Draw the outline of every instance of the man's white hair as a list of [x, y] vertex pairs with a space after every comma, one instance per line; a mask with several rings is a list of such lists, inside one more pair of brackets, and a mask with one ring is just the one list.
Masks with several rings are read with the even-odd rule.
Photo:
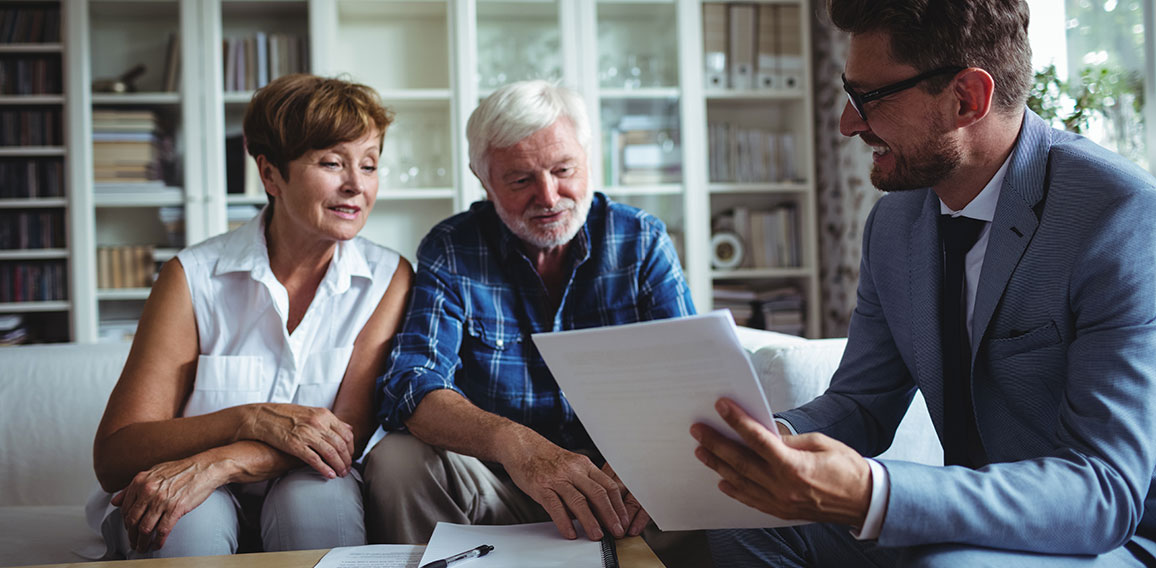
[[485, 187], [489, 190], [489, 150], [493, 148], [505, 148], [516, 144], [523, 139], [565, 117], [573, 123], [578, 143], [588, 155], [591, 132], [585, 102], [576, 92], [545, 80], [528, 80], [509, 84], [501, 87], [481, 102], [469, 118], [466, 131], [469, 150], [470, 166]]

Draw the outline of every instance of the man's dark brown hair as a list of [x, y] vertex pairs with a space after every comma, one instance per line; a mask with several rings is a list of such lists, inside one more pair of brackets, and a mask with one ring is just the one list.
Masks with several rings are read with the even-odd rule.
[[[833, 24], [841, 30], [853, 34], [880, 32], [888, 34], [891, 40], [891, 56], [897, 62], [915, 67], [920, 72], [951, 66], [977, 67], [985, 70], [993, 77], [995, 85], [994, 102], [996, 109], [1006, 112], [1020, 112], [1025, 104], [1032, 79], [1031, 50], [1028, 38], [1029, 8], [1024, 0], [828, 0], [828, 13]], [[920, 84], [931, 93], [941, 91], [951, 79], [945, 76], [932, 78]]]

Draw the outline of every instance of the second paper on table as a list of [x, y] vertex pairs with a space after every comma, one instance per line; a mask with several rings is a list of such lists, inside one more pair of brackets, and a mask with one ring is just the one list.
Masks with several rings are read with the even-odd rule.
[[710, 314], [609, 327], [536, 334], [532, 337], [549, 369], [603, 456], [662, 530], [779, 527], [803, 523], [776, 518], [731, 499], [718, 489], [719, 476], [693, 456], [697, 444], [688, 431], [698, 421], [738, 440], [737, 436], [713, 409], [719, 397], [730, 397], [763, 425], [776, 432], [766, 397], [750, 362], [736, 336], [731, 312], [717, 311]]

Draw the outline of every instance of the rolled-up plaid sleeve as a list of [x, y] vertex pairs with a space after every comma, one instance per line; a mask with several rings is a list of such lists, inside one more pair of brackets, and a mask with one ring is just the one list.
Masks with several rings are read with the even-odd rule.
[[379, 401], [378, 420], [386, 430], [401, 430], [424, 397], [433, 390], [448, 389], [463, 393], [454, 383], [454, 376], [461, 364], [459, 353], [462, 338], [464, 315], [461, 296], [454, 288], [453, 250], [448, 240], [432, 234], [421, 242], [418, 253], [418, 268], [406, 317], [401, 330], [395, 338], [386, 373], [378, 379], [377, 390]]

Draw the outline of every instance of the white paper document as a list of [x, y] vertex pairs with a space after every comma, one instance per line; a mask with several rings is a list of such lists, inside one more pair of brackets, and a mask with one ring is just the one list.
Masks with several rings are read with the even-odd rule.
[[419, 545], [366, 545], [362, 546], [340, 547], [331, 549], [313, 568], [418, 568], [420, 564], [420, 559], [426, 547]]
[[775, 527], [802, 524], [767, 515], [726, 496], [716, 487], [721, 477], [693, 456], [697, 444], [688, 431], [698, 421], [738, 440], [737, 436], [715, 411], [714, 404], [721, 397], [731, 397], [756, 420], [777, 433], [766, 397], [750, 362], [736, 336], [730, 311], [718, 311], [698, 316], [607, 327], [532, 335], [533, 340], [572, 407], [606, 460], [662, 530]]
[[552, 522], [530, 524], [489, 526], [475, 525], [459, 525], [440, 521], [436, 526], [424, 555], [421, 559], [421, 565], [451, 556], [485, 544], [493, 546], [495, 550], [482, 557], [470, 560], [463, 568], [484, 568], [488, 567], [515, 568], [603, 568], [602, 542], [587, 540], [579, 528], [579, 537], [575, 540], [568, 540], [562, 537]]

